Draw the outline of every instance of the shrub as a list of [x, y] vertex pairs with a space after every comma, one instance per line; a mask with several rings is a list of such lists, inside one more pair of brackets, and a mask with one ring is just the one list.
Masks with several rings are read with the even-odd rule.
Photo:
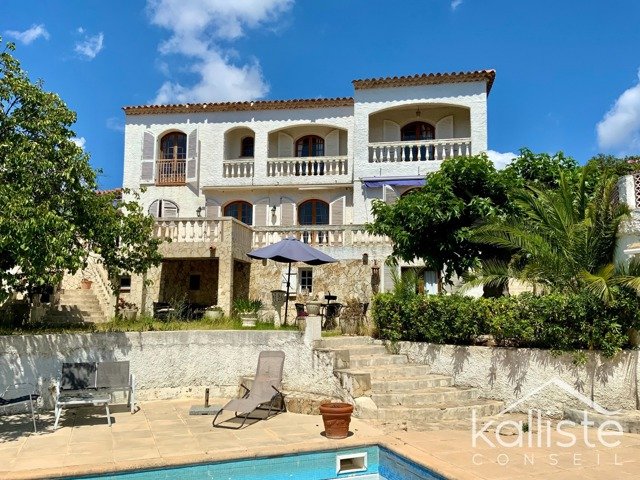
[[435, 343], [472, 344], [479, 335], [491, 334], [499, 345], [547, 348], [559, 351], [600, 350], [606, 356], [613, 356], [627, 343], [629, 328], [640, 328], [640, 299], [632, 292], [618, 290], [613, 301], [607, 304], [587, 293], [573, 294], [554, 293], [541, 296], [526, 293], [515, 297], [485, 298], [474, 298], [458, 295], [418, 295], [410, 297], [384, 293], [374, 297], [372, 308], [373, 320], [381, 338], [393, 341], [403, 340]]

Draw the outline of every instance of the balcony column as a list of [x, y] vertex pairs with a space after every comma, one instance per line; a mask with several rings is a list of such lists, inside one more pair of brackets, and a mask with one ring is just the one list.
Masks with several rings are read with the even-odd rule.
[[230, 316], [233, 302], [233, 286], [234, 264], [234, 260], [230, 253], [226, 254], [220, 253], [218, 264], [218, 290], [217, 303], [222, 309], [227, 316]]
[[487, 117], [486, 96], [484, 101], [470, 105], [471, 143], [471, 152], [473, 155], [477, 155], [482, 152], [486, 152], [488, 148], [487, 129]]
[[254, 148], [254, 177], [256, 178], [263, 179], [267, 177], [268, 137], [268, 132], [259, 130], [255, 131]]

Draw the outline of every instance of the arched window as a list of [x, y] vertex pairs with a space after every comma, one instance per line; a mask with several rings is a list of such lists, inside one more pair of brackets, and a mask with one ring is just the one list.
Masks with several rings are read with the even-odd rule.
[[162, 137], [160, 143], [160, 158], [157, 162], [157, 183], [161, 185], [169, 185], [184, 184], [186, 179], [186, 162], [187, 140], [186, 134], [179, 132], [171, 132]]
[[158, 219], [175, 218], [179, 216], [179, 208], [177, 204], [172, 201], [163, 199], [158, 199], [151, 203], [148, 210], [148, 213]]
[[[298, 223], [301, 225], [329, 225], [329, 204], [319, 199], [313, 199], [302, 202], [298, 207]], [[306, 243], [316, 243], [320, 244], [327, 243], [328, 239], [328, 232], [323, 230], [304, 231], [302, 237], [302, 241]]]
[[241, 157], [254, 157], [254, 138], [249, 136], [247, 137], [242, 138], [241, 143]]
[[[425, 122], [415, 121], [404, 126], [401, 130], [401, 141], [422, 141], [435, 139], [435, 127], [432, 125]], [[405, 147], [405, 160], [427, 160], [425, 159], [434, 160], [435, 150], [434, 146], [429, 146], [429, 151], [427, 157], [427, 147], [422, 145], [419, 149], [416, 145], [414, 148]]]
[[224, 216], [232, 217], [248, 225], [252, 225], [253, 219], [253, 206], [249, 202], [238, 200], [240, 201], [235, 201], [228, 204], [224, 207]]
[[296, 157], [307, 157], [324, 156], [324, 141], [321, 137], [314, 135], [309, 135], [302, 137], [296, 141]]
[[414, 188], [410, 188], [401, 194], [401, 197], [404, 197], [417, 192], [419, 189], [419, 187], [412, 187]]

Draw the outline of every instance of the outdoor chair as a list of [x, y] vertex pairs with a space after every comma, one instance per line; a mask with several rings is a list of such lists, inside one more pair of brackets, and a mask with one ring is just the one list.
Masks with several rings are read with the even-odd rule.
[[[232, 400], [222, 407], [213, 419], [213, 427], [220, 428], [241, 429], [248, 419], [259, 420], [266, 420], [272, 413], [276, 414], [286, 411], [284, 396], [281, 389], [285, 353], [281, 351], [263, 351], [259, 355], [256, 373], [251, 389], [241, 384], [245, 391], [244, 396]], [[235, 412], [234, 417], [216, 424], [217, 419], [225, 410]], [[266, 411], [266, 415], [254, 416], [259, 410]]]
[[20, 404], [29, 405], [34, 429], [34, 432], [37, 432], [36, 417], [36, 410], [35, 403], [40, 395], [36, 390], [33, 384], [29, 383], [16, 383], [6, 388], [0, 398], [0, 406], [5, 414], [6, 412], [6, 408], [11, 406]]

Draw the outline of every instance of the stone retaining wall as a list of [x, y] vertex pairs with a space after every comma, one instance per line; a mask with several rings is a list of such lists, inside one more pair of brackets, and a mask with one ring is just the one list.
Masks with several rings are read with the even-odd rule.
[[333, 374], [333, 361], [331, 355], [314, 351], [302, 341], [301, 333], [295, 332], [253, 331], [177, 331], [173, 332], [114, 333], [0, 336], [0, 386], [18, 382], [30, 382], [39, 384], [45, 405], [52, 406], [52, 397], [49, 393], [52, 381], [59, 378], [62, 362], [129, 360], [136, 378], [138, 399], [143, 400], [184, 397], [204, 398], [204, 387], [210, 387], [212, 397], [230, 397], [236, 394], [241, 376], [254, 375], [259, 352], [265, 350], [283, 350], [286, 354], [283, 383], [286, 390], [342, 398], [343, 392]]
[[[576, 363], [576, 359], [572, 354], [554, 355], [549, 351], [536, 349], [441, 345], [412, 342], [398, 342], [399, 353], [406, 354], [411, 362], [430, 365], [432, 373], [454, 376], [455, 385], [477, 387], [484, 397], [503, 400], [507, 407], [526, 396], [527, 399], [517, 404], [512, 411], [525, 412], [530, 408], [547, 410], [553, 415], [560, 415], [562, 406], [584, 408], [583, 403], [576, 398], [576, 391], [609, 410], [635, 409], [640, 406], [638, 395], [638, 351], [624, 351], [614, 358], [607, 359], [594, 352], [586, 353], [586, 363]], [[567, 386], [575, 390], [573, 394], [568, 393]]]

